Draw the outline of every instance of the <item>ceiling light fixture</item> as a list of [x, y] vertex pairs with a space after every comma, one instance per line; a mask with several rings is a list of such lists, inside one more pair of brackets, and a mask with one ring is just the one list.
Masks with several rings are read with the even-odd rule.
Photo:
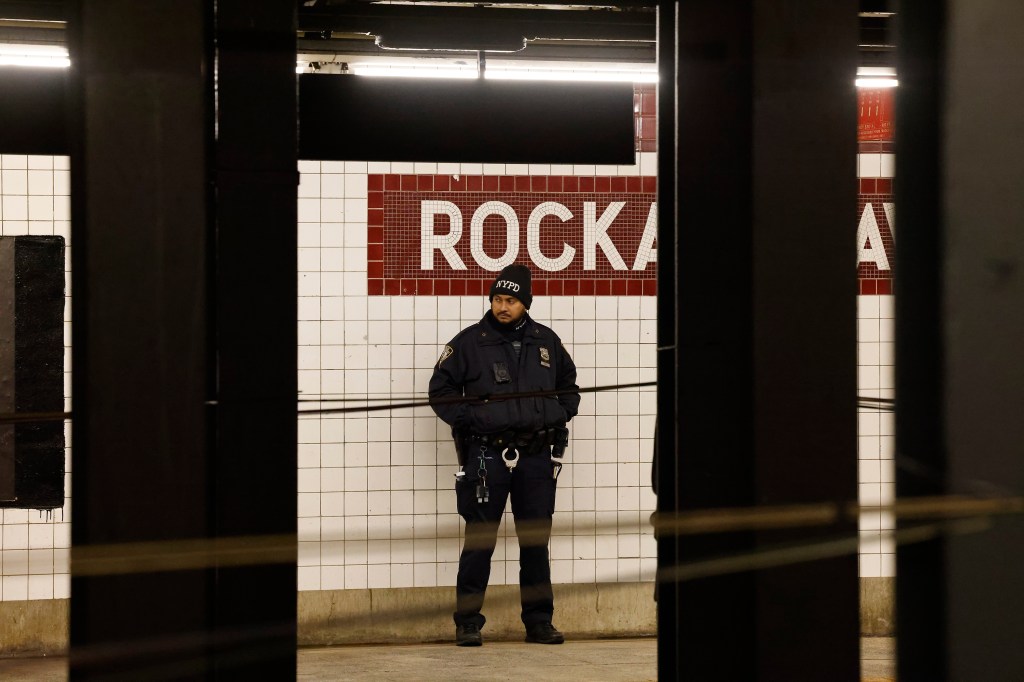
[[[515, 67], [495, 66], [493, 62], [485, 69], [485, 78], [495, 80], [571, 81], [657, 83], [657, 72], [652, 69], [624, 69], [610, 70], [532, 67]], [[444, 78], [473, 79], [478, 77], [477, 66], [447, 64], [419, 65], [375, 63], [350, 64], [352, 74], [363, 76], [419, 78]]]
[[22, 44], [0, 44], [0, 65], [7, 66], [42, 67], [65, 68], [71, 66], [67, 50], [59, 46]]
[[477, 69], [475, 65], [436, 65], [423, 66], [391, 65], [382, 63], [380, 64], [350, 64], [351, 73], [358, 76], [418, 78], [441, 78], [470, 79], [477, 78]]
[[867, 78], [859, 78], [855, 79], [855, 87], [874, 88], [890, 88], [899, 86], [898, 80], [893, 78], [884, 78], [871, 77]]
[[898, 87], [898, 82], [895, 69], [890, 67], [858, 67], [855, 82], [855, 87], [874, 88], [885, 88]]
[[501, 68], [491, 68], [486, 71], [486, 78], [498, 80], [526, 80], [559, 81], [612, 82], [657, 83], [658, 78], [657, 72], [652, 70], [613, 70], [529, 69]]
[[405, 29], [391, 28], [385, 33], [378, 34], [375, 39], [375, 45], [383, 50], [408, 51], [478, 52], [483, 51], [495, 53], [514, 53], [524, 51], [528, 40], [520, 32], [513, 29], [505, 30], [484, 30], [448, 31], [440, 34], [424, 33], [419, 29]]

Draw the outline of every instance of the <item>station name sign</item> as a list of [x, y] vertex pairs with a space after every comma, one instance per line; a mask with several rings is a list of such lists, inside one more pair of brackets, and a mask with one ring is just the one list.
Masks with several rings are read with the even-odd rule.
[[857, 262], [859, 293], [863, 295], [893, 294], [893, 275], [896, 265], [895, 240], [896, 226], [895, 205], [891, 178], [861, 178], [858, 197]]
[[551, 295], [653, 295], [656, 276], [657, 244], [657, 209], [653, 177], [625, 176], [481, 176], [371, 175], [368, 180], [368, 286], [370, 295], [468, 295], [484, 293], [497, 273], [512, 262], [528, 265], [533, 272], [535, 293]]

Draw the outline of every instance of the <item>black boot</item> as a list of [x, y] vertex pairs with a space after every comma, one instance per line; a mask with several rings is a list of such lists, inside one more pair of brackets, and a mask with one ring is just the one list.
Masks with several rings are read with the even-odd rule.
[[525, 641], [529, 642], [545, 644], [562, 644], [564, 641], [564, 635], [559, 631], [549, 622], [542, 622], [528, 626]]
[[482, 646], [482, 636], [478, 626], [472, 623], [468, 623], [464, 625], [458, 625], [456, 631], [456, 644], [459, 646]]

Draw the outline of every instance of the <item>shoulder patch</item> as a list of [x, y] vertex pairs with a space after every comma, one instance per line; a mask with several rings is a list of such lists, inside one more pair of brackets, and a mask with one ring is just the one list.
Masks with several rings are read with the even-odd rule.
[[445, 346], [438, 360], [437, 365], [439, 366], [447, 359], [454, 354], [454, 348], [450, 345], [445, 345]]

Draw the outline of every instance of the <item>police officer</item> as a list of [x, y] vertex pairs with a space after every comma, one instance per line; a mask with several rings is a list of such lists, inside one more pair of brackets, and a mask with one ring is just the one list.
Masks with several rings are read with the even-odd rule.
[[[481, 321], [466, 328], [444, 347], [428, 387], [433, 409], [452, 428], [461, 468], [456, 477], [457, 508], [466, 523], [465, 542], [460, 558], [456, 590], [456, 643], [460, 646], [480, 646], [485, 618], [481, 613], [498, 527], [510, 495], [520, 549], [520, 585], [523, 621], [528, 643], [561, 644], [565, 637], [552, 625], [553, 603], [548, 552], [557, 478], [568, 435], [565, 425], [577, 413], [580, 400], [573, 361], [553, 330], [531, 319], [527, 312], [532, 302], [531, 271], [523, 265], [510, 265], [503, 269], [489, 290], [491, 307]], [[503, 400], [502, 394], [529, 394]], [[464, 396], [479, 398], [471, 401], [460, 400]]]

